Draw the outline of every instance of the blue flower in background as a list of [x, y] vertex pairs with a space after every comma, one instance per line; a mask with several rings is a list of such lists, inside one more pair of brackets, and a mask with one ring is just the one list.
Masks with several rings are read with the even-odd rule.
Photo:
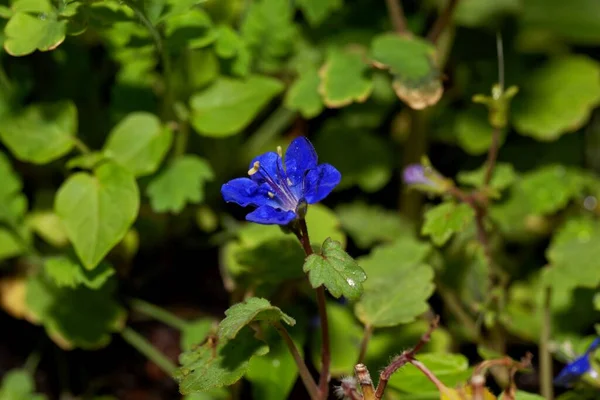
[[596, 374], [596, 372], [593, 368], [590, 361], [591, 353], [595, 350], [600, 347], [600, 338], [596, 338], [590, 345], [585, 353], [568, 364], [563, 368], [553, 382], [558, 386], [562, 386], [566, 387], [570, 386], [576, 382], [586, 374]]
[[425, 169], [422, 165], [418, 164], [411, 164], [404, 168], [403, 175], [403, 180], [407, 185], [416, 184], [427, 185], [432, 186], [436, 184], [425, 175]]
[[303, 218], [307, 204], [314, 204], [325, 198], [339, 183], [341, 179], [341, 174], [337, 169], [328, 164], [317, 164], [317, 155], [311, 143], [305, 137], [299, 137], [292, 141], [286, 153], [283, 161], [280, 147], [277, 152], [268, 152], [253, 159], [248, 172], [249, 178], [236, 178], [223, 185], [221, 189], [221, 194], [226, 202], [234, 202], [244, 207], [249, 206], [255, 206], [255, 210], [246, 215], [247, 220], [256, 223], [286, 225], [299, 217]]

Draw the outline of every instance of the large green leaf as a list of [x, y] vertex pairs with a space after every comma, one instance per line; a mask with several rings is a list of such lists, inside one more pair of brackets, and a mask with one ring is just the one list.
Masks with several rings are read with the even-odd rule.
[[35, 383], [31, 375], [26, 370], [16, 369], [8, 371], [4, 376], [0, 384], [0, 399], [13, 400], [42, 400], [46, 399], [46, 396], [41, 394], [34, 394], [35, 388]]
[[64, 41], [67, 29], [67, 20], [62, 17], [49, 0], [17, 0], [12, 6], [13, 14], [4, 29], [5, 38], [4, 45], [6, 52], [14, 56], [21, 56], [29, 54], [37, 50], [44, 51], [53, 50]]
[[281, 311], [278, 307], [272, 306], [268, 300], [261, 298], [257, 298], [253, 297], [246, 300], [242, 303], [238, 303], [229, 308], [225, 313], [226, 317], [219, 325], [218, 334], [220, 338], [225, 338], [230, 340], [235, 338], [242, 328], [255, 321], [265, 321], [272, 323], [282, 321], [291, 326], [295, 325], [295, 320]]
[[175, 213], [181, 212], [188, 203], [195, 204], [202, 202], [204, 199], [204, 188], [205, 182], [213, 179], [213, 172], [208, 162], [194, 155], [185, 155], [177, 158], [168, 165], [165, 170], [152, 180], [147, 188], [146, 193], [149, 198], [153, 210], [157, 212], [165, 212], [169, 211]]
[[429, 308], [427, 300], [434, 290], [433, 279], [434, 274], [432, 268], [423, 262], [431, 251], [431, 245], [417, 241], [409, 237], [405, 237], [391, 244], [378, 247], [369, 256], [361, 257], [358, 261], [365, 271], [368, 278], [364, 283], [364, 291], [362, 296], [355, 306], [355, 312], [358, 318], [363, 324], [374, 327], [389, 327], [410, 322]]
[[297, 0], [297, 7], [301, 9], [305, 17], [311, 25], [315, 26], [324, 22], [330, 14], [342, 8], [343, 6], [343, 0]]
[[520, 94], [513, 100], [512, 120], [518, 132], [542, 141], [556, 140], [562, 135], [569, 132], [573, 132], [582, 127], [588, 120], [594, 107], [600, 104], [600, 81], [597, 77], [600, 73], [600, 63], [585, 56], [573, 55], [554, 59], [543, 66], [527, 75], [527, 79], [522, 86]]
[[114, 275], [116, 271], [106, 262], [101, 262], [99, 266], [91, 271], [84, 268], [82, 265], [71, 258], [65, 255], [49, 257], [44, 263], [46, 274], [53, 280], [55, 285], [59, 287], [75, 288], [82, 284], [91, 289], [98, 289], [103, 286], [110, 277]]
[[234, 135], [246, 127], [271, 100], [283, 90], [283, 86], [278, 80], [262, 76], [255, 75], [243, 80], [227, 78], [221, 78], [204, 91], [194, 94], [189, 101], [192, 112], [191, 121], [194, 128], [200, 135], [215, 137], [222, 137]]
[[369, 75], [368, 67], [362, 54], [338, 50], [330, 51], [324, 64], [319, 73], [321, 80], [319, 91], [323, 98], [325, 105], [330, 108], [340, 108], [348, 105], [354, 102], [362, 102], [366, 101], [372, 91], [373, 85]]
[[[376, 206], [372, 206], [362, 202], [356, 202], [354, 203], [341, 205], [336, 208], [336, 212], [341, 222], [343, 229], [347, 231], [357, 245], [362, 248], [368, 248], [374, 244], [380, 242], [389, 242], [413, 232], [414, 226], [412, 222], [404, 219], [396, 212]], [[373, 221], [378, 221], [378, 224], [373, 224]]]
[[95, 268], [109, 251], [121, 241], [138, 215], [139, 201], [139, 191], [133, 175], [127, 170], [115, 163], [105, 163], [96, 169], [93, 175], [83, 172], [76, 173], [69, 177], [58, 190], [55, 202], [55, 212], [60, 217], [77, 254], [86, 269], [90, 270]]
[[474, 218], [474, 211], [470, 206], [464, 203], [457, 204], [453, 202], [445, 202], [428, 210], [425, 214], [425, 220], [421, 230], [421, 234], [430, 236], [433, 243], [439, 246], [444, 245], [450, 239], [453, 234], [463, 231]]
[[551, 214], [565, 207], [569, 201], [583, 194], [585, 180], [573, 169], [567, 168], [563, 165], [553, 164], [535, 170], [523, 175], [519, 183], [519, 187], [525, 197], [528, 201], [530, 210], [535, 213], [540, 214]]
[[354, 259], [347, 254], [342, 248], [340, 243], [329, 238], [323, 243], [320, 254], [313, 254], [306, 258], [303, 268], [304, 272], [308, 273], [310, 282], [313, 288], [317, 288], [323, 284], [334, 297], [338, 298], [342, 296], [351, 300], [357, 299], [362, 294], [363, 288], [362, 284], [367, 278], [364, 272]]
[[441, 74], [437, 65], [437, 54], [434, 46], [425, 40], [417, 37], [402, 36], [397, 34], [390, 33], [378, 36], [372, 41], [371, 50], [373, 59], [381, 67], [389, 69], [394, 78], [393, 86], [398, 97], [414, 109], [422, 109], [437, 103], [443, 94], [443, 87], [441, 83]]
[[249, 361], [253, 356], [266, 354], [269, 350], [265, 343], [256, 339], [251, 329], [246, 327], [241, 330], [233, 341], [225, 338], [220, 338], [217, 343], [209, 341], [205, 344], [183, 353], [180, 357], [181, 366], [175, 374], [175, 378], [180, 384], [180, 393], [185, 394], [203, 392], [230, 385], [241, 379], [248, 367]]
[[74, 146], [74, 136], [77, 130], [77, 110], [72, 102], [67, 101], [52, 103], [43, 103], [31, 105], [17, 114], [6, 117], [0, 127], [0, 138], [8, 148], [18, 159], [38, 164], [44, 164], [54, 160], [68, 153]]
[[26, 303], [36, 320], [44, 326], [49, 336], [62, 348], [69, 349], [76, 347], [87, 349], [96, 349], [106, 346], [110, 341], [112, 333], [120, 330], [124, 325], [126, 315], [125, 311], [113, 298], [113, 289], [110, 285], [106, 285], [99, 289], [95, 290], [82, 286], [75, 289], [61, 288], [40, 277], [29, 279], [26, 288]]
[[106, 157], [113, 159], [130, 170], [137, 176], [149, 175], [156, 171], [171, 145], [173, 135], [171, 130], [162, 126], [160, 120], [153, 114], [145, 112], [137, 112], [130, 114], [112, 129], [103, 148], [103, 152]]

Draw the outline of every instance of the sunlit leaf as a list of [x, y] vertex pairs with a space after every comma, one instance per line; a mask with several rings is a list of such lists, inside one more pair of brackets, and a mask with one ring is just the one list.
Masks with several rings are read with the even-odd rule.
[[242, 328], [255, 321], [265, 321], [272, 323], [282, 321], [292, 326], [296, 323], [294, 319], [281, 311], [278, 307], [272, 306], [268, 300], [261, 298], [252, 297], [241, 303], [237, 303], [231, 307], [225, 312], [226, 318], [220, 322], [218, 330], [219, 338], [224, 338], [230, 340], [235, 338]]

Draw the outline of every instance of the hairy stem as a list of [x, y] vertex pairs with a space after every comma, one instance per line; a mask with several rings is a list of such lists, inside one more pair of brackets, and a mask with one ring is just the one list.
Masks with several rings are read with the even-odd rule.
[[554, 396], [553, 389], [553, 382], [552, 357], [550, 352], [551, 324], [551, 304], [552, 292], [550, 287], [546, 287], [544, 295], [544, 300], [542, 320], [542, 326], [540, 342], [540, 375], [542, 396], [547, 400], [553, 400]]
[[364, 330], [363, 337], [361, 342], [359, 354], [357, 364], [362, 363], [363, 363], [367, 352], [369, 342], [371, 338], [373, 331], [373, 327], [369, 325], [365, 325]]
[[[328, 398], [330, 373], [329, 374], [330, 364], [330, 343], [328, 319], [326, 304], [326, 296], [324, 286], [321, 286], [316, 289], [316, 296], [320, 320], [321, 336], [322, 341], [321, 356], [322, 367], [319, 382], [319, 389], [323, 400], [324, 399]], [[299, 238], [302, 244], [304, 250], [307, 256], [313, 254], [307, 227], [305, 219], [303, 218], [298, 220], [300, 229], [300, 233]]]
[[162, 353], [158, 350], [144, 337], [129, 327], [126, 327], [121, 333], [121, 335], [125, 341], [154, 363], [169, 376], [172, 376], [176, 369], [176, 365]]
[[171, 327], [179, 330], [183, 330], [187, 326], [187, 322], [170, 312], [162, 308], [147, 302], [140, 299], [134, 299], [130, 301], [131, 308], [138, 312], [163, 323]]
[[394, 29], [397, 33], [404, 34], [408, 32], [406, 21], [401, 3], [401, 0], [386, 0], [388, 11]]
[[438, 40], [450, 22], [455, 9], [459, 1], [460, 0], [448, 0], [448, 4], [444, 9], [435, 22], [427, 36], [428, 40], [435, 44]]
[[317, 400], [321, 399], [319, 389], [308, 369], [295, 344], [284, 326], [280, 322], [276, 322], [274, 326], [285, 342], [299, 370], [299, 374], [312, 400]]
[[376, 400], [375, 394], [375, 390], [373, 386], [373, 383], [368, 370], [366, 366], [362, 363], [358, 363], [355, 367], [355, 375], [361, 388], [362, 394], [364, 400]]

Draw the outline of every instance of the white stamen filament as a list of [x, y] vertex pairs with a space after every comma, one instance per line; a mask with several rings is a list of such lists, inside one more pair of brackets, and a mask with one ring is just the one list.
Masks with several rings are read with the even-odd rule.
[[276, 150], [278, 155], [280, 156], [278, 157], [283, 157], [282, 148], [281, 146], [277, 146]]

